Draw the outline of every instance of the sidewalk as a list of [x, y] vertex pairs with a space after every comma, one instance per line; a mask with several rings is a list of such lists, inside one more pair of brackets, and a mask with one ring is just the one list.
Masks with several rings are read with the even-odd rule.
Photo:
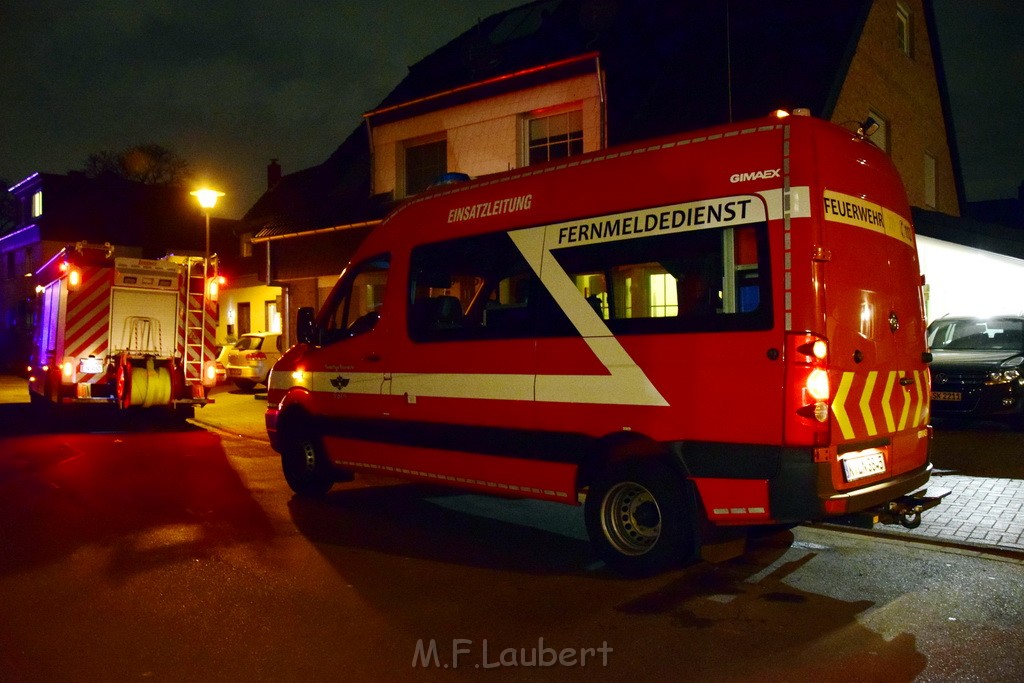
[[935, 469], [932, 479], [933, 486], [952, 490], [939, 506], [923, 514], [921, 527], [912, 531], [890, 526], [884, 528], [953, 543], [1022, 551], [1024, 547], [1024, 451], [1021, 433], [1015, 432], [1000, 424], [979, 422], [966, 425], [940, 425], [936, 427], [932, 456]]
[[898, 526], [876, 526], [873, 531], [889, 534], [926, 538], [961, 545], [1024, 551], [1024, 479], [967, 476], [938, 471], [931, 479], [930, 486], [949, 489], [953, 492], [936, 507], [923, 513], [921, 525], [915, 529], [908, 529]]

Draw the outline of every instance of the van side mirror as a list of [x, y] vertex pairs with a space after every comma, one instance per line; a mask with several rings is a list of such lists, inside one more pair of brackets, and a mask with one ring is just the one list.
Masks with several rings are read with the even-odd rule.
[[315, 312], [312, 307], [302, 307], [298, 309], [296, 330], [298, 341], [304, 344], [315, 344], [315, 327], [314, 318]]

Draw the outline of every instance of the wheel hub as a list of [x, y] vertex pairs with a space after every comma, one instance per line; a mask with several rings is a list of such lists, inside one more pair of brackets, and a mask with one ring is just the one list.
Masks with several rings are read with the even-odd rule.
[[303, 460], [305, 468], [308, 472], [312, 472], [315, 468], [316, 464], [316, 452], [314, 446], [308, 442], [303, 443]]
[[648, 489], [634, 482], [621, 482], [608, 491], [602, 503], [602, 525], [607, 539], [618, 552], [628, 555], [642, 555], [654, 546], [661, 534], [661, 514], [656, 500]]

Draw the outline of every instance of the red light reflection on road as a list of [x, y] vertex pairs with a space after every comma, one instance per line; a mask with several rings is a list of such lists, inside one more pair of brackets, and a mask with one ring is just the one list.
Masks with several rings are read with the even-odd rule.
[[124, 559], [125, 569], [207, 554], [212, 548], [246, 540], [267, 539], [271, 534], [270, 524], [228, 460], [217, 435], [205, 431], [157, 433], [57, 434], [0, 439], [0, 573], [61, 559], [79, 547], [94, 544], [114, 547]]

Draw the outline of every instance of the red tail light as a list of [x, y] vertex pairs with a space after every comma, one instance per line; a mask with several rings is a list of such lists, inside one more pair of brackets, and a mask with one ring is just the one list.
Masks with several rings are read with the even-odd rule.
[[828, 372], [828, 343], [823, 337], [809, 333], [789, 333], [786, 338], [785, 354], [786, 372], [785, 439], [788, 444], [819, 446], [828, 444], [830, 437], [830, 412], [831, 390]]
[[245, 355], [245, 359], [253, 361], [260, 360], [266, 360], [267, 358], [266, 354], [261, 351], [256, 351]]

